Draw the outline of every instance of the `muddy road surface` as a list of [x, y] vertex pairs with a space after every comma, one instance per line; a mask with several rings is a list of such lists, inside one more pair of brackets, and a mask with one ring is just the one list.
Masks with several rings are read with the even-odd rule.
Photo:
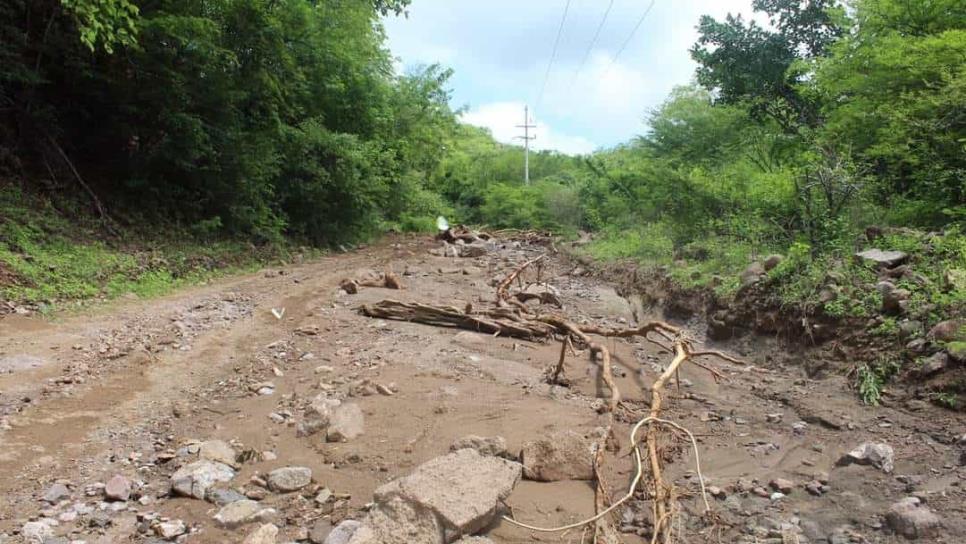
[[[504, 514], [536, 527], [572, 524], [594, 515], [594, 487], [586, 470], [592, 456], [585, 446], [605, 422], [601, 399], [609, 395], [585, 349], [567, 357], [568, 386], [548, 385], [545, 371], [560, 357], [559, 343], [537, 343], [415, 323], [366, 318], [356, 308], [388, 298], [461, 307], [493, 300], [495, 282], [545, 249], [507, 241], [474, 258], [436, 256], [437, 241], [398, 237], [366, 249], [191, 289], [154, 301], [129, 300], [52, 321], [12, 315], [0, 323], [0, 542], [63, 543], [165, 542], [208, 543], [452, 542], [475, 534], [496, 543], [592, 542], [592, 531], [536, 532], [501, 520]], [[669, 391], [664, 415], [695, 433], [700, 453], [700, 474], [688, 441], [666, 437], [661, 450], [679, 498], [673, 532], [676, 542], [823, 543], [966, 542], [966, 418], [925, 404], [872, 408], [859, 404], [844, 377], [810, 381], [788, 356], [774, 357], [775, 342], [765, 339], [733, 353], [748, 365], [705, 360], [720, 376], [689, 364]], [[646, 412], [650, 385], [671, 359], [671, 354], [641, 339], [607, 339], [615, 376], [629, 411], [617, 420], [613, 451], [606, 451], [602, 475], [613, 501], [624, 495], [635, 470], [628, 438], [634, 408]], [[565, 314], [575, 322], [628, 327], [640, 316], [611, 287], [594, 278], [574, 275], [562, 259], [550, 258], [539, 271], [558, 292]], [[640, 492], [610, 517], [623, 543], [651, 542], [651, 503]], [[392, 267], [406, 289], [363, 288], [351, 296], [338, 287], [341, 281]], [[700, 489], [703, 478], [711, 511], [706, 513]], [[689, 331], [700, 343], [704, 331]]]

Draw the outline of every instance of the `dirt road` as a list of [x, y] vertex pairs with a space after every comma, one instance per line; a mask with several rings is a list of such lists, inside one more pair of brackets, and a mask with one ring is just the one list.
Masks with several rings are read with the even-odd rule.
[[[373, 247], [305, 264], [222, 281], [152, 301], [129, 300], [51, 322], [35, 318], [7, 317], [0, 326], [0, 542], [240, 542], [265, 520], [281, 528], [276, 542], [323, 541], [326, 531], [344, 519], [362, 519], [376, 488], [449, 451], [451, 443], [467, 434], [504, 437], [511, 458], [528, 442], [565, 429], [592, 435], [605, 419], [596, 409], [606, 392], [586, 354], [569, 359], [570, 388], [547, 385], [543, 371], [559, 357], [559, 347], [411, 323], [368, 319], [355, 310], [361, 304], [391, 298], [459, 306], [493, 298], [492, 281], [543, 249], [510, 244], [474, 259], [431, 256], [434, 241], [396, 238]], [[684, 369], [680, 388], [672, 390], [666, 414], [698, 436], [704, 478], [713, 494], [711, 519], [703, 516], [693, 455], [683, 442], [668, 445], [669, 477], [683, 493], [678, 532], [680, 542], [840, 543], [905, 541], [893, 532], [913, 526], [923, 542], [962, 542], [966, 529], [966, 418], [922, 403], [872, 409], [858, 404], [843, 378], [809, 381], [796, 365], [772, 366], [774, 342], [762, 341], [742, 355], [749, 367], [714, 362], [723, 380], [693, 366]], [[222, 493], [248, 497], [273, 510], [230, 529], [212, 519], [226, 499], [187, 498], [172, 492], [171, 474], [197, 459], [200, 442], [227, 441], [237, 456], [237, 471]], [[515, 518], [537, 525], [567, 524], [593, 514], [594, 489], [588, 481], [539, 482], [522, 479], [506, 501]], [[615, 326], [635, 321], [630, 306], [612, 288], [591, 277], [572, 276], [563, 261], [551, 261], [545, 269], [572, 319]], [[647, 387], [671, 358], [658, 347], [635, 340], [606, 340], [614, 355], [614, 373], [629, 406], [647, 406]], [[304, 408], [322, 393], [359, 406], [364, 417], [363, 433], [338, 443], [304, 431]], [[580, 529], [561, 534], [535, 533], [499, 521], [483, 531], [494, 543], [581, 542]], [[607, 456], [605, 476], [614, 497], [621, 496], [633, 472], [627, 441], [630, 420], [617, 427], [620, 450]], [[625, 542], [649, 542], [649, 503], [641, 495], [615, 517]], [[352, 296], [339, 289], [340, 280], [390, 266], [404, 279], [405, 291], [365, 287]], [[264, 488], [262, 480], [273, 469], [294, 466], [311, 468], [313, 484], [289, 493]], [[887, 444], [894, 452], [894, 467], [839, 463], [845, 454], [864, 443]], [[914, 495], [922, 504], [887, 520], [891, 504]]]

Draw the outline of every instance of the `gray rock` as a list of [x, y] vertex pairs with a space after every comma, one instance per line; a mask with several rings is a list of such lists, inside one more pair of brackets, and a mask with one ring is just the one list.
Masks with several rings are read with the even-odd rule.
[[747, 287], [758, 282], [762, 276], [767, 272], [763, 264], [759, 262], [755, 262], [750, 265], [741, 273], [740, 277], [741, 287]]
[[172, 490], [177, 494], [192, 497], [203, 500], [207, 491], [214, 483], [230, 481], [234, 477], [235, 473], [230, 466], [221, 463], [205, 460], [200, 460], [184, 466], [174, 473], [171, 478]]
[[276, 492], [291, 492], [296, 491], [310, 484], [312, 479], [312, 470], [307, 467], [285, 467], [271, 471], [267, 477], [267, 481], [269, 488]]
[[56, 483], [45, 492], [41, 499], [51, 504], [55, 504], [70, 497], [70, 491], [64, 484]]
[[244, 539], [243, 544], [275, 544], [279, 529], [273, 524], [264, 524], [257, 528]]
[[923, 326], [922, 322], [915, 320], [910, 320], [899, 324], [899, 336], [904, 339], [909, 339], [921, 334], [923, 330]]
[[43, 544], [45, 540], [55, 537], [53, 531], [49, 525], [40, 521], [26, 522], [21, 529], [21, 535], [25, 543], [30, 544]]
[[868, 263], [881, 268], [893, 268], [908, 260], [908, 254], [900, 251], [885, 251], [878, 249], [869, 249], [855, 254], [855, 257], [861, 261]]
[[332, 442], [343, 442], [354, 439], [364, 432], [364, 416], [362, 411], [359, 406], [353, 403], [347, 403], [334, 410], [330, 420], [327, 432], [327, 441]]
[[246, 499], [245, 495], [227, 487], [213, 486], [208, 489], [206, 493], [205, 500], [219, 506], [224, 506], [231, 503]]
[[244, 500], [236, 501], [224, 506], [215, 514], [214, 519], [219, 526], [226, 528], [234, 528], [248, 523], [257, 522], [266, 522], [277, 512], [271, 508], [263, 507], [259, 502], [247, 499]]
[[313, 399], [309, 407], [307, 407], [303, 415], [303, 419], [299, 424], [296, 431], [298, 436], [310, 436], [322, 431], [328, 427], [334, 411], [342, 404], [340, 400], [328, 398], [325, 394], [321, 394]]
[[884, 294], [882, 298], [882, 312], [889, 314], [898, 314], [903, 312], [903, 302], [908, 300], [911, 296], [911, 292], [905, 289], [894, 289]]
[[486, 537], [478, 536], [472, 536], [468, 537], [465, 537], [456, 542], [458, 544], [495, 544], [492, 540]]
[[[382, 502], [372, 509], [348, 541], [348, 544], [446, 544], [444, 529], [432, 511], [416, 503], [405, 500], [400, 497], [394, 497], [387, 501]], [[327, 539], [325, 544], [333, 544]]]
[[554, 433], [545, 438], [529, 442], [524, 445], [520, 457], [524, 470], [524, 475], [527, 479], [539, 481], [582, 480], [592, 480], [593, 476], [594, 443], [587, 438], [573, 431], [568, 430]]
[[130, 481], [122, 475], [119, 474], [112, 477], [105, 486], [104, 491], [105, 496], [108, 500], [121, 501], [126, 501], [130, 498], [132, 485]]
[[199, 448], [199, 458], [224, 464], [234, 468], [238, 467], [236, 460], [236, 451], [227, 443], [220, 440], [209, 440], [201, 444]]
[[180, 519], [159, 523], [154, 526], [155, 534], [161, 538], [167, 540], [174, 540], [187, 532], [187, 528], [184, 522]]
[[431, 460], [421, 465], [411, 474], [382, 486], [375, 491], [374, 498], [378, 505], [387, 504], [398, 497], [415, 506], [417, 510], [428, 510], [441, 524], [451, 542], [458, 535], [477, 533], [496, 519], [502, 501], [506, 499], [520, 478], [522, 467], [517, 463], [494, 457], [482, 456], [473, 449], [462, 449]]
[[326, 537], [323, 544], [348, 544], [350, 540], [356, 532], [361, 526], [361, 522], [354, 520], [344, 520], [332, 530]]
[[909, 539], [915, 539], [925, 537], [931, 537], [937, 534], [941, 524], [939, 517], [932, 512], [915, 497], [907, 497], [893, 504], [886, 515], [886, 520], [890, 528]]
[[848, 465], [853, 463], [861, 465], [870, 465], [880, 469], [884, 472], [891, 473], [894, 468], [894, 451], [892, 447], [884, 443], [876, 443], [868, 442], [861, 445], [844, 456], [839, 461], [839, 465], [843, 466]]
[[506, 440], [502, 437], [482, 437], [474, 435], [467, 435], [455, 441], [450, 447], [450, 451], [457, 451], [461, 449], [472, 449], [485, 456], [503, 457], [507, 454]]
[[321, 519], [323, 520], [316, 521], [309, 531], [308, 538], [309, 542], [316, 544], [324, 544], [328, 536], [332, 533], [334, 529], [331, 522], [327, 519]]
[[954, 319], [941, 322], [931, 328], [926, 338], [938, 342], [966, 341], [966, 319]]
[[483, 244], [468, 244], [464, 245], [458, 246], [459, 256], [465, 258], [472, 258], [485, 256], [489, 252], [489, 248]]
[[938, 352], [923, 361], [917, 372], [922, 376], [931, 376], [946, 370], [949, 365], [949, 355], [945, 352]]

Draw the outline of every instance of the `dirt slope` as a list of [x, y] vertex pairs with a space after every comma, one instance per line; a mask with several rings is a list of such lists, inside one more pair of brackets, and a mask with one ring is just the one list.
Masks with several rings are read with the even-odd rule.
[[[452, 441], [469, 434], [504, 437], [513, 454], [527, 441], [566, 428], [589, 434], [604, 422], [593, 401], [606, 393], [586, 355], [569, 358], [570, 388], [546, 385], [542, 371], [558, 359], [558, 347], [416, 324], [367, 319], [354, 310], [359, 304], [391, 298], [459, 306], [493, 298], [492, 282], [541, 249], [509, 246], [474, 260], [432, 256], [429, 240], [396, 239], [362, 251], [329, 257], [310, 264], [224, 281], [150, 302], [132, 300], [52, 323], [21, 317], [0, 319], [0, 542], [22, 542], [24, 525], [36, 520], [48, 528], [48, 542], [154, 542], [160, 519], [182, 520], [191, 531], [179, 540], [192, 543], [239, 542], [258, 525], [223, 530], [211, 519], [219, 508], [210, 502], [170, 496], [169, 476], [196, 456], [198, 441], [221, 439], [248, 453], [231, 485], [277, 511], [271, 520], [282, 529], [277, 542], [305, 541], [316, 525], [360, 518], [375, 488], [448, 451]], [[900, 542], [883, 519], [891, 504], [907, 496], [918, 495], [944, 524], [924, 541], [958, 543], [966, 530], [966, 469], [963, 465], [966, 418], [925, 405], [872, 409], [858, 405], [842, 379], [811, 381], [797, 368], [770, 367], [771, 353], [766, 349], [741, 354], [752, 366], [713, 363], [726, 377], [718, 383], [704, 370], [689, 365], [682, 373], [681, 387], [672, 391], [666, 414], [699, 436], [703, 476], [722, 493], [712, 501], [714, 524], [702, 520], [693, 457], [683, 443], [667, 446], [671, 477], [683, 491], [680, 542]], [[588, 481], [541, 483], [523, 480], [513, 490], [507, 504], [517, 518], [540, 526], [574, 522], [593, 513], [593, 488]], [[551, 276], [572, 319], [615, 325], [634, 321], [630, 306], [609, 287], [592, 278], [570, 276], [563, 264], [552, 262], [543, 273]], [[343, 443], [326, 442], [322, 436], [298, 436], [303, 405], [322, 391], [341, 391], [365, 413], [364, 434]], [[609, 339], [620, 389], [630, 406], [647, 406], [647, 388], [671, 357], [649, 343]], [[265, 493], [249, 480], [284, 465], [311, 467], [314, 483], [299, 493]], [[835, 464], [849, 450], [867, 441], [888, 443], [896, 453], [892, 474], [870, 466]], [[369, 288], [349, 296], [338, 288], [340, 280], [389, 266], [402, 276], [404, 291]], [[535, 534], [503, 522], [485, 532], [495, 543], [580, 542], [582, 533]], [[633, 474], [626, 441], [630, 420], [617, 427], [622, 450], [608, 456], [606, 479], [616, 498]], [[625, 542], [648, 542], [647, 503], [640, 496], [616, 518]], [[120, 473], [135, 489], [127, 501], [104, 501], [102, 485]], [[792, 480], [794, 489], [783, 498], [756, 495], [776, 477]], [[816, 478], [829, 480], [826, 492], [815, 497], [803, 487]], [[67, 486], [67, 494], [50, 503], [40, 500], [58, 482]], [[333, 491], [333, 498], [321, 505], [313, 500], [321, 487]]]

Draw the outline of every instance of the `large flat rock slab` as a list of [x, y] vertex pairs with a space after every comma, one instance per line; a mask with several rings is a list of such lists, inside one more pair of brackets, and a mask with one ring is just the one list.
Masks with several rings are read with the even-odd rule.
[[418, 467], [412, 474], [389, 483], [377, 489], [374, 496], [377, 503], [382, 504], [388, 503], [395, 498], [400, 498], [433, 512], [439, 519], [447, 534], [447, 541], [450, 542], [463, 535], [471, 535], [484, 528], [495, 520], [500, 504], [510, 493], [521, 477], [522, 467], [517, 463], [490, 456], [481, 456], [476, 450], [463, 449], [431, 460]]

